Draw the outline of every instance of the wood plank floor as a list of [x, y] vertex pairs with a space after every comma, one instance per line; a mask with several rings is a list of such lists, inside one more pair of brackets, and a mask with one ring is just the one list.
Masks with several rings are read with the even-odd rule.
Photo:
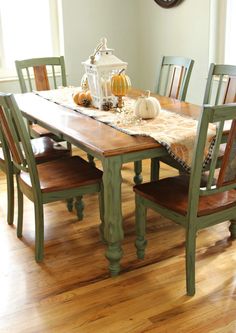
[[[0, 172], [0, 333], [46, 333], [51, 332], [62, 333], [127, 333], [153, 332], [158, 333], [188, 332], [195, 333], [227, 333], [236, 332], [236, 242], [229, 239], [228, 222], [204, 230], [199, 233], [197, 241], [197, 260], [196, 269], [197, 293], [193, 298], [185, 295], [184, 236], [183, 229], [153, 212], [148, 212], [148, 224], [147, 237], [149, 242], [145, 260], [141, 261], [136, 259], [134, 244], [134, 197], [132, 189], [133, 164], [126, 164], [123, 169], [123, 207], [125, 238], [123, 245], [124, 255], [121, 262], [122, 270], [120, 277], [110, 278], [107, 269], [107, 261], [104, 257], [105, 246], [99, 241], [98, 223], [99, 225], [97, 199], [95, 195], [85, 197], [85, 216], [82, 222], [77, 221], [75, 213], [68, 213], [63, 202], [45, 205], [45, 258], [43, 264], [36, 264], [34, 260], [34, 224], [33, 205], [25, 199], [24, 220], [24, 231], [22, 240], [17, 239], [15, 226], [9, 227], [6, 222], [6, 186], [4, 173]], [[144, 165], [144, 179], [148, 180], [149, 165], [147, 161]], [[173, 174], [173, 170], [164, 167], [162, 171], [162, 176]]]

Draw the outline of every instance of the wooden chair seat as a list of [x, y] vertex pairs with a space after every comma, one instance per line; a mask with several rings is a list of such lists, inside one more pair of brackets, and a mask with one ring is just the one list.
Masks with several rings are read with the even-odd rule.
[[42, 163], [44, 163], [52, 160], [57, 159], [63, 158], [72, 156], [71, 155], [71, 151], [60, 144], [56, 142], [52, 139], [48, 137], [41, 137], [39, 138], [31, 139], [31, 143], [35, 159], [37, 164]]
[[[168, 209], [185, 216], [187, 215], [188, 203], [188, 196], [190, 175], [182, 175], [181, 176], [171, 177], [160, 180], [156, 182], [153, 182], [137, 185], [134, 187], [134, 191], [140, 195], [153, 202]], [[221, 193], [213, 194], [206, 196], [200, 196], [199, 201], [197, 216], [201, 216], [208, 215], [224, 210], [231, 207], [236, 206], [236, 190], [232, 190]], [[201, 186], [205, 186], [204, 182], [202, 182]]]
[[[40, 184], [40, 188], [43, 193], [48, 193], [67, 190], [97, 183], [101, 181], [102, 171], [101, 171], [90, 165], [84, 160], [78, 156], [74, 156], [72, 157], [53, 161], [41, 164], [37, 166]], [[21, 172], [19, 180], [21, 186], [27, 186], [32, 189], [32, 187], [29, 173], [25, 172]]]

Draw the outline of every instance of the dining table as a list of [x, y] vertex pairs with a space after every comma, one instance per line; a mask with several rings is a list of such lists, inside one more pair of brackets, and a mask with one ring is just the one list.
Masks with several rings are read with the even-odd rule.
[[[106, 246], [105, 255], [109, 262], [109, 269], [112, 276], [120, 274], [120, 261], [123, 255], [122, 246], [122, 242], [124, 235], [122, 213], [122, 193], [121, 188], [122, 180], [121, 171], [123, 163], [134, 162], [136, 173], [134, 179], [136, 183], [141, 182], [141, 161], [145, 159], [154, 159], [163, 156], [168, 155], [166, 148], [154, 139], [148, 136], [136, 135], [130, 135], [104, 123], [88, 116], [75, 111], [70, 108], [63, 106], [43, 98], [32, 91], [31, 93], [15, 94], [15, 98], [19, 108], [25, 118], [42, 126], [62, 139], [78, 147], [91, 156], [100, 160], [102, 164], [103, 174], [104, 198], [104, 207], [103, 236]], [[158, 99], [163, 109], [176, 113], [192, 117], [197, 120], [201, 112], [201, 107], [190, 103], [184, 102], [168, 97], [151, 94]], [[142, 90], [132, 88], [128, 93], [128, 97], [135, 100], [142, 94]]]

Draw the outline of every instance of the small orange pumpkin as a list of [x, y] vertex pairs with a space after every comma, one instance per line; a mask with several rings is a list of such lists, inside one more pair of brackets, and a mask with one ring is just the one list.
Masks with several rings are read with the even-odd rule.
[[91, 102], [92, 102], [92, 98], [90, 90], [87, 90], [86, 93], [86, 99], [90, 101]]
[[73, 98], [74, 102], [78, 105], [86, 105], [86, 106], [91, 104], [92, 100], [91, 92], [89, 90], [87, 91], [80, 91], [73, 94]]
[[73, 93], [73, 95], [72, 95], [74, 103], [78, 105], [78, 97], [80, 93], [80, 91]]
[[77, 101], [78, 99], [78, 105], [82, 105], [83, 104], [83, 100], [87, 99], [86, 98], [86, 92], [83, 91], [79, 93], [78, 97]]

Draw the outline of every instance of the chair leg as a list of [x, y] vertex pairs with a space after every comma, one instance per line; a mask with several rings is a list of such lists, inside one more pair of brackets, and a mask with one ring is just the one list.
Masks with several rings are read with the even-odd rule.
[[159, 180], [160, 170], [160, 163], [159, 158], [152, 158], [151, 161], [151, 173], [150, 180], [153, 181], [157, 181]]
[[17, 227], [16, 231], [17, 237], [21, 238], [22, 237], [23, 221], [23, 214], [24, 202], [23, 193], [21, 192], [19, 184], [17, 175], [16, 175], [17, 193], [17, 203], [18, 207], [17, 218]]
[[134, 167], [135, 175], [133, 179], [135, 184], [137, 185], [142, 183], [143, 180], [142, 175], [142, 161], [135, 161], [134, 163]]
[[23, 194], [19, 188], [18, 181], [17, 183], [17, 190], [18, 206], [18, 212], [17, 229], [17, 237], [20, 238], [22, 237], [23, 221]]
[[72, 198], [66, 200], [67, 206], [68, 211], [71, 212], [72, 212], [73, 208], [73, 203], [74, 199]]
[[11, 225], [13, 224], [14, 216], [14, 183], [13, 170], [8, 170], [7, 174], [6, 172], [7, 190], [7, 221], [9, 225]]
[[186, 230], [186, 245], [185, 243], [186, 251], [185, 259], [186, 269], [186, 283], [187, 295], [192, 296], [195, 294], [195, 261], [196, 241], [196, 231], [194, 230]]
[[78, 219], [79, 221], [83, 220], [84, 215], [83, 217], [84, 204], [82, 198], [84, 197], [80, 196], [77, 196], [75, 202], [75, 204], [74, 205], [77, 213]]
[[35, 214], [35, 258], [36, 262], [40, 262], [43, 260], [44, 252], [44, 220], [43, 205], [38, 203], [36, 203], [34, 204]]
[[96, 165], [94, 161], [94, 156], [93, 156], [89, 154], [87, 154], [88, 161], [91, 165], [95, 167]]
[[230, 220], [231, 223], [229, 227], [229, 230], [231, 234], [231, 238], [234, 239], [236, 239], [236, 220]]
[[71, 151], [72, 151], [72, 146], [70, 142], [66, 142], [67, 149]]
[[136, 206], [135, 213], [135, 221], [136, 235], [136, 239], [135, 244], [137, 251], [137, 256], [139, 259], [143, 259], [145, 255], [145, 249], [147, 245], [147, 240], [145, 239], [146, 227], [146, 214], [147, 210], [145, 206], [143, 205], [141, 201], [141, 197], [136, 194], [135, 197], [135, 202]]

